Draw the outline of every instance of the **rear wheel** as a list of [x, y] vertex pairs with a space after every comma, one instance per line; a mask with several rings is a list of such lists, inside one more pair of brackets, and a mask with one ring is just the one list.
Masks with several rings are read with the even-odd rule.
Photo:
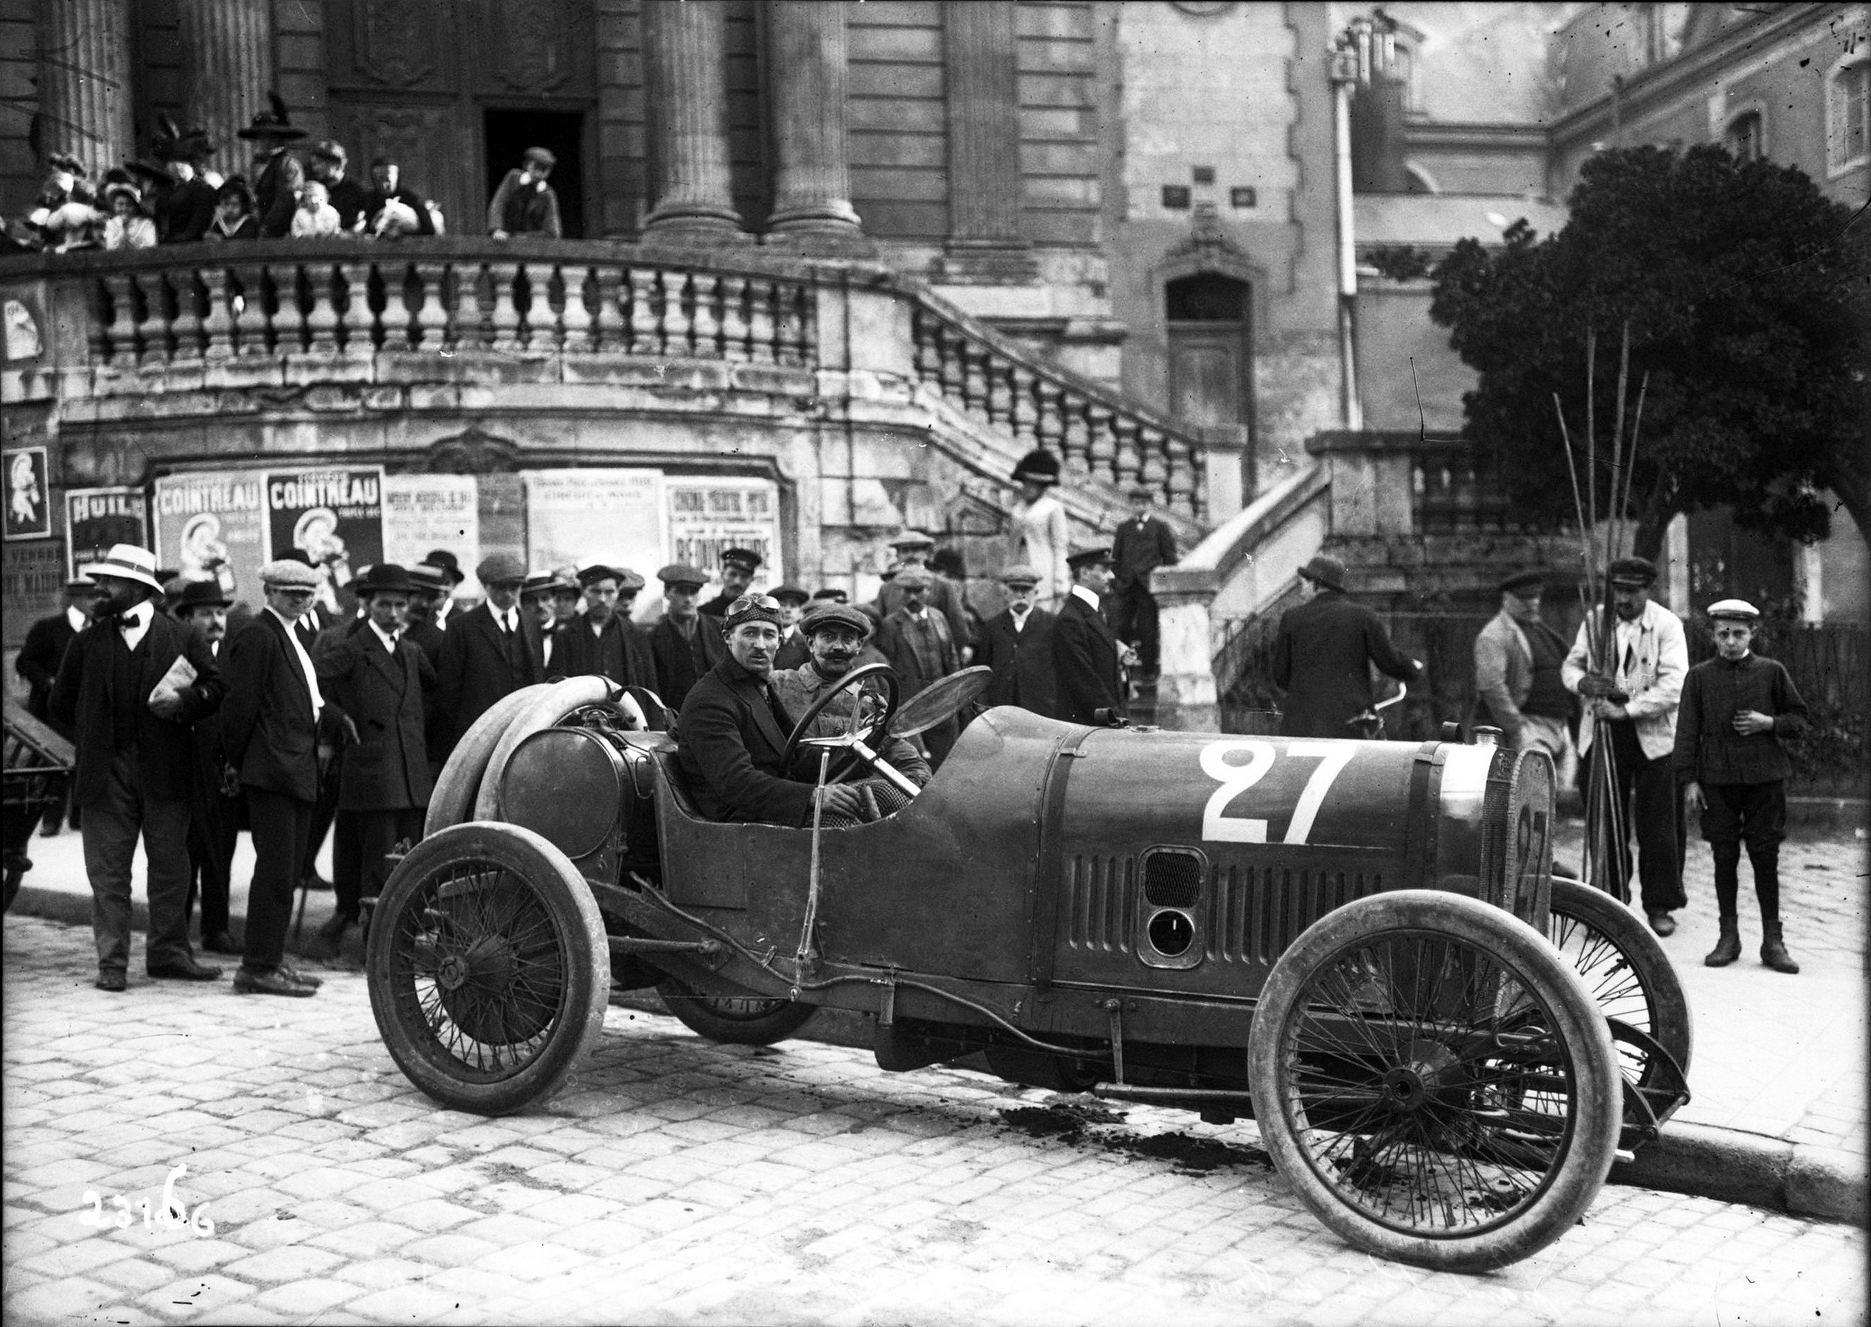
[[1249, 1073], [1261, 1135], [1282, 1174], [1316, 1216], [1353, 1245], [1385, 1257], [1441, 1270], [1475, 1272], [1506, 1266], [1549, 1244], [1576, 1223], [1600, 1190], [1613, 1158], [1621, 1121], [1621, 1089], [1607, 1021], [1540, 934], [1505, 912], [1462, 896], [1436, 891], [1396, 891], [1361, 899], [1322, 918], [1280, 957], [1263, 991], [1250, 1032]]
[[[1553, 879], [1548, 937], [1579, 975], [1587, 991], [1604, 1014], [1647, 1034], [1669, 1053], [1686, 1076], [1689, 1068], [1693, 1039], [1691, 1017], [1684, 992], [1668, 956], [1647, 926], [1614, 898], [1579, 881], [1557, 878]], [[1614, 1037], [1622, 1073], [1637, 1088], [1663, 1087], [1667, 1071], [1638, 1045]]]
[[391, 1056], [414, 1084], [447, 1107], [488, 1115], [506, 1114], [547, 1098], [564, 1086], [600, 1033], [609, 995], [609, 943], [596, 903], [575, 868], [544, 837], [518, 826], [471, 823], [447, 828], [412, 848], [388, 881], [374, 915], [367, 946], [367, 974], [373, 1014]]
[[656, 988], [673, 1015], [701, 1036], [720, 1043], [756, 1046], [770, 1045], [788, 1038], [806, 1022], [817, 1009], [814, 1005], [764, 997], [715, 995], [697, 992], [675, 978], [666, 978]]

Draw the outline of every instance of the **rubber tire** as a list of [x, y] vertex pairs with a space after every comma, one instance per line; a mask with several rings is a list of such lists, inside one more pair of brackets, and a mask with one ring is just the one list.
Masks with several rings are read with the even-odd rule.
[[514, 751], [525, 738], [555, 725], [568, 713], [582, 706], [611, 699], [615, 685], [600, 675], [578, 675], [547, 686], [544, 692], [530, 698], [527, 704], [519, 708], [505, 726], [486, 762], [475, 799], [473, 819], [480, 821], [504, 821], [500, 795], [501, 778]]
[[[1355, 1248], [1393, 1260], [1442, 1271], [1476, 1273], [1495, 1270], [1530, 1256], [1572, 1229], [1597, 1196], [1614, 1159], [1622, 1121], [1622, 1085], [1608, 1025], [1575, 974], [1540, 933], [1505, 911], [1465, 896], [1437, 890], [1402, 890], [1370, 895], [1333, 911], [1308, 928], [1277, 960], [1259, 999], [1250, 1032], [1249, 1079], [1261, 1138], [1277, 1169], [1312, 1213]], [[1521, 1218], [1466, 1238], [1420, 1238], [1384, 1227], [1342, 1202], [1302, 1150], [1281, 1092], [1280, 1052], [1284, 1031], [1308, 976], [1346, 947], [1380, 937], [1389, 931], [1442, 932], [1484, 949], [1513, 966], [1553, 1012], [1557, 1032], [1572, 1055], [1578, 1086], [1574, 1135], [1550, 1184]]]
[[472, 817], [484, 771], [505, 728], [520, 711], [553, 685], [540, 682], [507, 694], [479, 716], [455, 746], [436, 781], [425, 818], [424, 831], [425, 838], [455, 824], [468, 822]]
[[[1550, 933], [1557, 931], [1557, 918], [1563, 915], [1578, 918], [1592, 927], [1628, 961], [1644, 994], [1650, 1018], [1649, 1034], [1671, 1054], [1687, 1077], [1693, 1045], [1693, 1020], [1681, 983], [1665, 950], [1643, 920], [1611, 896], [1578, 881], [1557, 877], [1552, 880]], [[1646, 1073], [1636, 1086], [1651, 1087], [1654, 1075]], [[1548, 936], [1557, 945], [1555, 933]]]
[[[610, 951], [605, 927], [589, 887], [566, 857], [544, 837], [520, 826], [471, 822], [452, 826], [422, 841], [399, 863], [385, 887], [374, 914], [366, 948], [366, 973], [373, 1014], [391, 1056], [414, 1085], [445, 1107], [482, 1115], [505, 1115], [546, 1100], [566, 1086], [601, 1033], [610, 993]], [[395, 1009], [398, 997], [389, 964], [401, 917], [425, 879], [456, 859], [493, 861], [526, 882], [544, 904], [556, 927], [567, 989], [559, 1024], [540, 1053], [510, 1076], [491, 1082], [477, 1082], [449, 1073], [447, 1054], [437, 1052], [432, 1037], [423, 1045]]]
[[702, 1002], [710, 997], [698, 994], [680, 980], [665, 977], [657, 986], [658, 993], [672, 1014], [687, 1027], [705, 1038], [719, 1043], [752, 1046], [767, 1046], [788, 1039], [817, 1011], [817, 1005], [801, 1002], [780, 1002], [780, 1008], [759, 1015], [737, 1016], [717, 1012]]

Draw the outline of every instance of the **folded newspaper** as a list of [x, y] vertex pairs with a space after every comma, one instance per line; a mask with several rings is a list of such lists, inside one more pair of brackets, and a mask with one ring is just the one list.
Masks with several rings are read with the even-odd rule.
[[153, 709], [158, 701], [179, 697], [181, 692], [194, 683], [198, 675], [194, 666], [183, 656], [178, 656], [155, 686], [149, 696], [149, 702]]

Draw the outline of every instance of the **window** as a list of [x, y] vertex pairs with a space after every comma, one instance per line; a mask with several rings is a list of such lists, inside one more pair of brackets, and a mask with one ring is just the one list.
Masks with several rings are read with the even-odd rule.
[[1729, 123], [1724, 135], [1724, 144], [1738, 163], [1745, 163], [1759, 160], [1765, 155], [1764, 138], [1764, 119], [1758, 110], [1750, 110], [1734, 117]]
[[1826, 109], [1827, 156], [1828, 175], [1836, 175], [1871, 159], [1871, 58], [1860, 56], [1853, 62], [1834, 69], [1828, 78]]
[[1216, 175], [1214, 167], [1210, 166], [1194, 166], [1192, 172], [1193, 183], [1199, 185], [1211, 185], [1215, 183]]
[[1172, 185], [1163, 185], [1161, 191], [1161, 200], [1163, 208], [1167, 210], [1189, 210], [1192, 205], [1192, 192], [1190, 186]]

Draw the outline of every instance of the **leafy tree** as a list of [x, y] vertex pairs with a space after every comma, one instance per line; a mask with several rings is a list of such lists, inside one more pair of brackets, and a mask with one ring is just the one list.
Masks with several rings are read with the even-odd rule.
[[1820, 488], [1835, 491], [1864, 533], [1871, 534], [1871, 459], [1865, 427], [1870, 218], [1827, 200], [1802, 171], [1764, 161], [1741, 164], [1712, 144], [1679, 152], [1649, 147], [1602, 152], [1584, 165], [1564, 229], [1543, 239], [1518, 220], [1494, 252], [1467, 238], [1434, 268], [1431, 317], [1451, 330], [1450, 344], [1479, 375], [1478, 387], [1465, 395], [1465, 436], [1493, 457], [1522, 516], [1551, 528], [1573, 522], [1574, 504], [1554, 394], [1560, 398], [1584, 482], [1587, 348], [1595, 333], [1596, 496], [1600, 516], [1611, 510], [1612, 435], [1623, 327], [1630, 328], [1630, 368], [1625, 433], [1627, 452], [1640, 384], [1648, 373], [1629, 511], [1637, 554], [1655, 558], [1673, 516], [1712, 506], [1731, 505], [1740, 524], [1764, 533], [1811, 541], [1828, 534], [1830, 513]]

